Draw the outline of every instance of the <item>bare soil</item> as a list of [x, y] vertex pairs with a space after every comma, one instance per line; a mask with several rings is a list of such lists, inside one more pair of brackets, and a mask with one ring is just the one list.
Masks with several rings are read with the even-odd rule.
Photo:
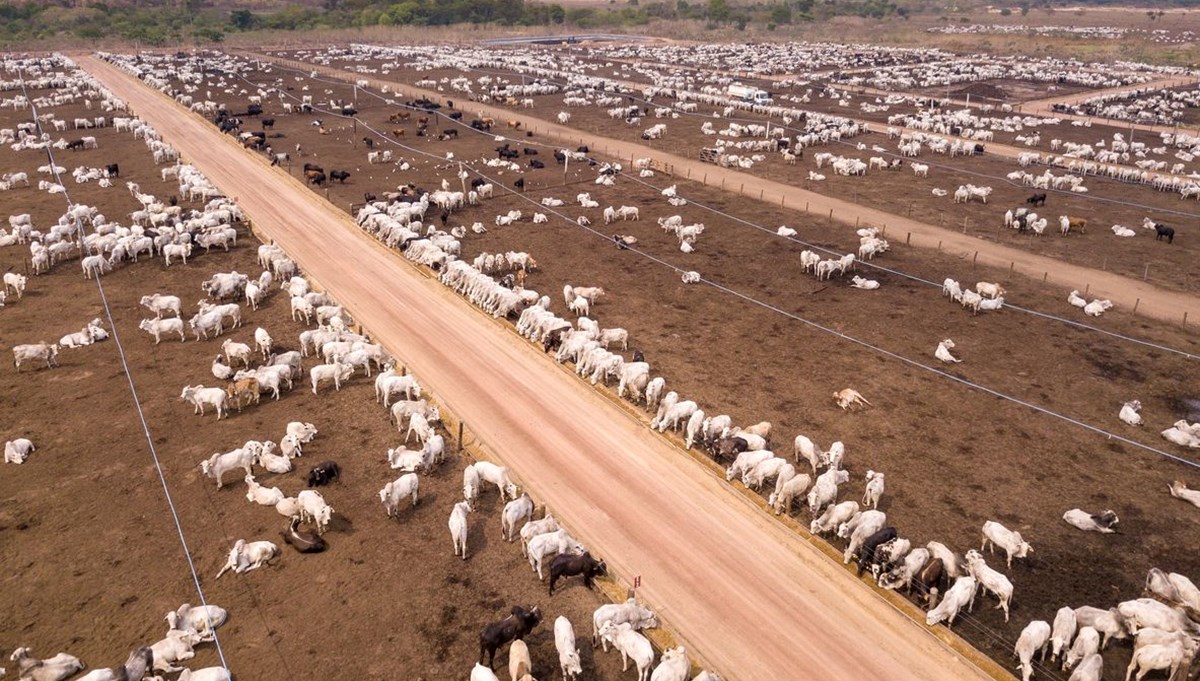
[[[979, 542], [979, 527], [990, 518], [1020, 531], [1035, 545], [1035, 554], [1006, 571], [1017, 585], [1012, 622], [984, 606], [958, 631], [975, 645], [1006, 664], [1018, 632], [1029, 619], [1051, 619], [1058, 606], [1109, 605], [1138, 596], [1149, 566], [1200, 576], [1200, 557], [1177, 547], [1194, 544], [1200, 514], [1167, 496], [1166, 484], [1179, 477], [1200, 486], [1193, 469], [965, 386], [849, 341], [841, 334], [928, 365], [937, 340], [951, 336], [964, 363], [939, 370], [1197, 462], [1194, 454], [1167, 445], [1156, 433], [1186, 415], [1196, 374], [1194, 360], [1011, 310], [972, 317], [925, 285], [880, 271], [859, 271], [883, 284], [877, 293], [849, 289], [844, 282], [820, 283], [799, 271], [799, 245], [781, 245], [777, 238], [692, 206], [668, 207], [654, 191], [623, 177], [610, 190], [590, 183], [593, 173], [574, 168], [565, 176], [542, 149], [546, 170], [525, 170], [526, 195], [507, 194], [451, 216], [446, 227], [482, 222], [490, 231], [464, 239], [463, 257], [506, 250], [529, 251], [541, 265], [528, 284], [558, 301], [563, 284], [603, 286], [608, 293], [592, 312], [606, 327], [623, 327], [670, 387], [714, 413], [730, 413], [739, 424], [768, 420], [775, 426], [775, 449], [786, 454], [792, 436], [803, 432], [823, 446], [844, 440], [853, 482], [842, 498], [855, 498], [867, 469], [887, 472], [888, 490], [881, 508], [913, 543], [937, 539], [962, 552]], [[285, 116], [269, 109], [288, 144], [302, 143], [306, 160], [352, 171], [351, 180], [326, 188], [331, 200], [344, 207], [408, 181], [432, 189], [445, 177], [453, 181], [458, 164], [432, 161], [399, 148], [413, 169], [366, 165], [361, 137], [369, 132], [326, 118], [330, 134], [317, 135], [308, 116]], [[1071, 317], [1063, 292], [935, 252], [907, 249], [897, 244], [879, 263], [927, 280], [1000, 281], [1022, 305]], [[803, 241], [846, 251], [858, 242], [850, 230], [829, 227], [821, 220], [680, 180], [680, 194], [701, 196], [714, 207], [768, 226], [789, 224]], [[1192, 353], [1200, 349], [1192, 332], [1114, 312], [1089, 323]], [[567, 205], [542, 226], [527, 222], [542, 196], [570, 200], [583, 190], [605, 205], [640, 205], [642, 220], [601, 227], [600, 210]], [[463, 134], [451, 142], [416, 137], [410, 121], [402, 143], [436, 156], [470, 160], [494, 156], [492, 139]], [[636, 235], [644, 252], [683, 269], [698, 271], [746, 299], [706, 286], [683, 286], [676, 273], [606, 241], [611, 232]], [[1081, 534], [1060, 519], [1072, 507], [1118, 511], [1122, 532], [1111, 536]], [[654, 225], [653, 218], [673, 214], [708, 225], [693, 254], [680, 254], [675, 239]], [[829, 393], [850, 385], [864, 394], [874, 407], [860, 414], [843, 413], [830, 402]], [[385, 134], [398, 126], [386, 121], [395, 108], [359, 96], [360, 117]], [[1115, 418], [1122, 402], [1136, 398], [1145, 404], [1146, 428], [1130, 429]], [[895, 174], [897, 185], [878, 185], [888, 174], [876, 173], [862, 186], [883, 201], [903, 185], [915, 194], [908, 173]], [[1128, 660], [1128, 647], [1120, 644], [1108, 657], [1106, 679], [1116, 679]], [[492, 218], [516, 207], [526, 219], [511, 228], [495, 227]], [[335, 97], [350, 98], [350, 87], [321, 79], [317, 85]], [[570, 219], [586, 214], [600, 233], [584, 232]], [[497, 181], [509, 187], [516, 176], [492, 170]], [[224, 97], [231, 110], [245, 109], [243, 99]], [[1070, 244], [1101, 241], [1092, 232]], [[283, 72], [258, 74], [263, 84]], [[548, 117], [559, 109], [538, 103]]]

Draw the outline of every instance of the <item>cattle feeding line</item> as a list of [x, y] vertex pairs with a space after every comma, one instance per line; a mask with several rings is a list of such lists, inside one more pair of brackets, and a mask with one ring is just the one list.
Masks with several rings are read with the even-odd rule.
[[[1138, 448], [1195, 468], [1200, 470], [1200, 463], [1181, 457], [1156, 447], [1133, 440], [1078, 419], [1027, 401], [976, 382], [962, 378], [937, 367], [933, 367], [877, 345], [869, 343], [864, 340], [830, 328], [813, 320], [807, 319], [749, 295], [728, 287], [701, 275], [701, 281], [719, 290], [757, 306], [779, 314], [817, 330], [858, 345], [916, 368], [956, 382], [961, 385], [1019, 405], [1058, 419], [1113, 440]], [[611, 244], [613, 238], [587, 225], [579, 224], [564, 213], [553, 209], [553, 207], [541, 205], [525, 194], [512, 191], [497, 180], [477, 169], [470, 163], [463, 160], [462, 164], [484, 179], [494, 183], [529, 204], [537, 207], [541, 211], [549, 212], [576, 228], [581, 229]], [[679, 273], [689, 271], [682, 267], [672, 264], [634, 246], [626, 246], [625, 249], [655, 263]], [[445, 162], [445, 157], [388, 139], [391, 143], [417, 156], [423, 156]], [[1152, 346], [1165, 351], [1170, 351], [1194, 359], [1195, 355], [1136, 339], [1128, 338], [1134, 342]], [[706, 206], [702, 206], [711, 211], [759, 229], [767, 230], [758, 225]], [[384, 134], [364, 121], [359, 120], [362, 126], [383, 138], [387, 139]], [[911, 278], [915, 281], [938, 285], [901, 272], [895, 272], [899, 275]], [[327, 109], [319, 109], [315, 107], [312, 109], [332, 115], [339, 115]], [[640, 179], [634, 179], [646, 186], [653, 187]], [[1114, 333], [1108, 332], [1113, 336], [1122, 337]]]
[[[1081, 330], [1096, 332], [1119, 340], [1182, 356], [1189, 359], [1200, 359], [1200, 355], [1150, 341], [1126, 335], [1049, 313], [1005, 302], [1005, 307], [1045, 319], [1059, 322]], [[440, 111], [427, 109], [397, 102], [364, 88], [363, 92], [390, 105], [442, 117], [477, 135], [486, 135], [493, 138], [500, 137], [506, 141], [549, 149], [559, 150], [557, 146], [520, 138], [512, 138], [475, 129], [464, 123], [450, 118]], [[697, 201], [687, 199], [690, 204], [776, 237], [785, 239], [814, 250], [836, 256], [843, 255], [836, 250], [794, 237], [786, 237], [764, 226]], [[941, 289], [942, 284], [909, 273], [860, 260], [859, 265]], [[360, 119], [329, 111], [330, 115], [355, 119], [381, 138], [403, 149], [412, 149], [368, 126]], [[625, 175], [629, 179], [660, 192], [660, 188], [632, 175]], [[345, 85], [345, 80], [332, 80], [312, 76], [312, 80], [335, 85]], [[299, 73], [308, 73], [287, 65], [272, 62], [279, 68]], [[247, 79], [240, 74], [236, 74], [248, 83], [260, 87], [261, 85]], [[587, 159], [604, 163], [589, 155]], [[298, 100], [294, 95], [288, 95]]]
[[[148, 446], [189, 568], [197, 594], [204, 609], [206, 623], [211, 634], [222, 667], [229, 670], [217, 632], [209, 615], [209, 609], [177, 510], [175, 506], [141, 405], [141, 401], [130, 370], [125, 351], [98, 271], [95, 277], [97, 289], [108, 320], [113, 338], [140, 422]], [[63, 187], [63, 194], [70, 212], [78, 206], [71, 198], [57, 166], [51, 145], [47, 143], [45, 150], [54, 176], [58, 184]], [[33, 100], [29, 98], [24, 77], [24, 69], [20, 69], [19, 76], [23, 95], [29, 103], [34, 122], [40, 134], [46, 134], [43, 129]], [[81, 217], [73, 216], [82, 252], [88, 251]]]

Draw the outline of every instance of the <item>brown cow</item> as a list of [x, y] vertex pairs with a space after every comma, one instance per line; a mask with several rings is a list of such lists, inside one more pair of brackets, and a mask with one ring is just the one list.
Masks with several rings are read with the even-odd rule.
[[239, 379], [228, 384], [226, 388], [226, 394], [234, 403], [240, 413], [244, 404], [252, 403], [257, 404], [260, 396], [258, 379], [254, 377], [247, 377]]
[[520, 129], [521, 125], [521, 122], [516, 120], [507, 120], [507, 127], [515, 129]]
[[392, 130], [392, 135], [398, 138], [405, 136], [405, 129], [397, 128]]
[[393, 123], [398, 123], [402, 121], [408, 121], [412, 113], [408, 111], [404, 111], [402, 112], [394, 113], [389, 116], [389, 121]]

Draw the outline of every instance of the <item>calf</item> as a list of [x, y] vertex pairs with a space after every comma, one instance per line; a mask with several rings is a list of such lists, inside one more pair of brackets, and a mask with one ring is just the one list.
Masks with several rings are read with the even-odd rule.
[[564, 578], [572, 576], [583, 575], [584, 579], [584, 584], [588, 589], [592, 589], [593, 579], [598, 576], [606, 574], [607, 570], [606, 563], [602, 560], [595, 560], [590, 553], [586, 552], [581, 555], [560, 554], [553, 559], [550, 566], [549, 593], [553, 595], [555, 583], [560, 577]]
[[489, 669], [494, 665], [494, 657], [496, 650], [502, 646], [515, 640], [523, 640], [541, 621], [542, 617], [539, 607], [534, 607], [528, 610], [520, 606], [513, 606], [511, 614], [502, 620], [488, 624], [480, 634], [480, 664], [482, 664], [486, 654]]

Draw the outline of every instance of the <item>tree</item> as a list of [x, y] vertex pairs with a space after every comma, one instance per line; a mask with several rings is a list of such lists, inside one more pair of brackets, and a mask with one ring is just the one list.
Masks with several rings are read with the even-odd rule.
[[239, 9], [231, 12], [229, 20], [231, 25], [234, 29], [243, 31], [252, 29], [257, 24], [257, 17], [251, 11], [244, 9]]
[[730, 19], [730, 9], [726, 0], [708, 0], [706, 4], [706, 15], [711, 21], [724, 22]]

